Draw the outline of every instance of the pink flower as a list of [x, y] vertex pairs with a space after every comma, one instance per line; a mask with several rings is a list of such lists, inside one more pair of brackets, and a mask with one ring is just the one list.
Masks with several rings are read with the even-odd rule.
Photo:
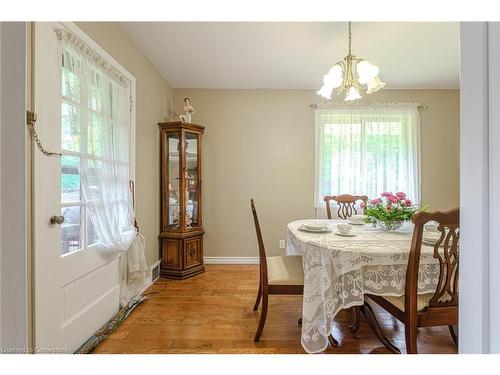
[[375, 199], [370, 200], [370, 204], [376, 204], [381, 203], [381, 199], [379, 198]]
[[363, 202], [360, 203], [360, 208], [364, 209], [366, 206], [367, 205]]
[[409, 199], [405, 199], [403, 202], [405, 206], [410, 207], [412, 205], [412, 201]]
[[387, 197], [392, 196], [392, 192], [383, 192], [382, 194], [381, 192], [381, 197]]
[[392, 195], [388, 196], [387, 197], [388, 201], [390, 201], [392, 203], [396, 203], [398, 202], [398, 198], [396, 196]]
[[406, 193], [402, 192], [397, 192], [396, 195], [396, 197], [401, 198], [399, 199], [406, 198]]

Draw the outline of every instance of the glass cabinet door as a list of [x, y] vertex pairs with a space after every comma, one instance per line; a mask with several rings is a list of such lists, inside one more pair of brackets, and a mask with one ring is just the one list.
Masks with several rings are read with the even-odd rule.
[[180, 228], [181, 219], [180, 204], [181, 204], [180, 183], [180, 165], [181, 157], [180, 132], [167, 132], [166, 135], [166, 156], [167, 160], [166, 167], [167, 168], [166, 173], [167, 185], [165, 194], [167, 198], [165, 204], [167, 205], [166, 214], [166, 229], [171, 230], [175, 230]]
[[199, 134], [185, 131], [185, 167], [184, 171], [185, 175], [185, 213], [186, 227], [189, 228], [200, 226], [199, 214], [200, 200], [200, 187], [199, 164]]

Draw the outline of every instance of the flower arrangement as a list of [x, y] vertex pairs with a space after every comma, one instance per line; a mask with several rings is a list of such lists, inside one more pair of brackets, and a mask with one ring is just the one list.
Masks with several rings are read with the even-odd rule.
[[[370, 200], [366, 206], [366, 214], [368, 218], [377, 222], [385, 229], [391, 231], [396, 230], [401, 227], [404, 222], [410, 220], [412, 216], [417, 210], [410, 199], [408, 199], [406, 193], [402, 192], [398, 192], [394, 195], [391, 191], [382, 193], [380, 198]], [[362, 203], [361, 207], [365, 209], [365, 204]]]

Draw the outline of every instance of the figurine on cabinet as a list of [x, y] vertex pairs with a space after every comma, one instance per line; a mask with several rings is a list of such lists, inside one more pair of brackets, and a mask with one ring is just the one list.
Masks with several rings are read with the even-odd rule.
[[192, 117], [192, 113], [194, 113], [195, 112], [193, 106], [192, 106], [189, 98], [187, 97], [185, 98], [184, 99], [184, 113], [179, 116], [182, 122], [185, 123], [191, 123]]

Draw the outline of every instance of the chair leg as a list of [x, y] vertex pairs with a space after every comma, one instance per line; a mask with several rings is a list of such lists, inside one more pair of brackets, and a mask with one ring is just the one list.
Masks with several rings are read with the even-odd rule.
[[405, 325], [405, 330], [406, 348], [407, 354], [416, 354], [418, 353], [417, 348], [417, 329], [416, 322], [414, 323], [407, 322]]
[[260, 339], [265, 323], [267, 315], [268, 303], [268, 294], [263, 292], [262, 297], [262, 306], [260, 318], [258, 327], [254, 338], [254, 342], [258, 342]]
[[262, 288], [260, 282], [259, 283], [259, 287], [256, 300], [253, 309], [253, 311], [257, 311], [260, 301], [262, 293]]
[[387, 347], [390, 351], [396, 354], [400, 354], [401, 353], [400, 349], [395, 346], [384, 334], [379, 325], [374, 312], [370, 305], [366, 301], [363, 306], [360, 307], [360, 309], [367, 321], [372, 330], [383, 345]]
[[456, 346], [457, 344], [458, 346], [458, 338], [454, 330], [454, 326], [453, 325], [449, 325], [448, 327], [453, 340]]
[[353, 323], [350, 327], [349, 325], [350, 331], [354, 333], [357, 332], [360, 326], [360, 307], [358, 306], [356, 306], [351, 309], [352, 313], [353, 321]]
[[329, 342], [330, 344], [333, 348], [337, 348], [339, 345], [338, 341], [333, 337], [333, 334], [330, 334], [328, 337]]

